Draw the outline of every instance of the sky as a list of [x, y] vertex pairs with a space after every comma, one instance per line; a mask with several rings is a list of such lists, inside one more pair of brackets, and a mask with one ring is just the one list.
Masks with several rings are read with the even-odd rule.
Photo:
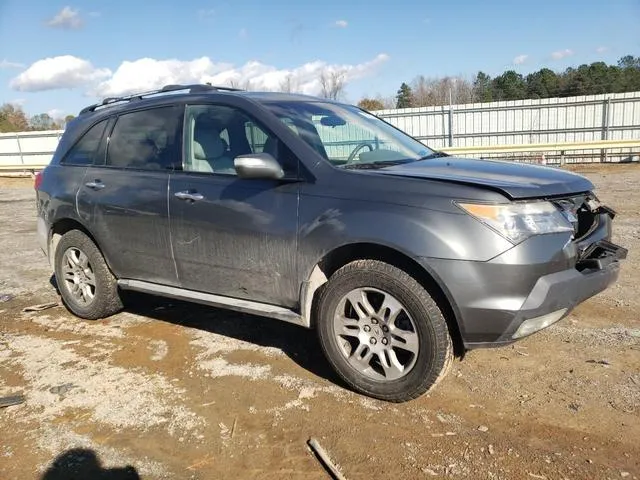
[[460, 76], [471, 78], [480, 70], [493, 76], [511, 68], [523, 74], [546, 67], [559, 71], [571, 66], [598, 61], [614, 63], [625, 54], [640, 55], [640, 0], [579, 0], [499, 1], [458, 0], [454, 2], [423, 0], [333, 0], [311, 1], [289, 0], [127, 0], [0, 0], [0, 103], [17, 103], [30, 115], [46, 112], [59, 119], [107, 96], [153, 89], [171, 83], [243, 84], [250, 79], [252, 89], [276, 89], [289, 77], [300, 92], [318, 95], [320, 72], [346, 71], [345, 100], [354, 103], [365, 96], [394, 96], [401, 83], [422, 75], [427, 77]]

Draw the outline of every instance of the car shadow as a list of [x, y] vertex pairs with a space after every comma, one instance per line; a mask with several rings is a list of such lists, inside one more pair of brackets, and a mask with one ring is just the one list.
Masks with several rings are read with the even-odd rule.
[[[205, 331], [266, 347], [272, 347], [280, 350], [297, 364], [311, 373], [347, 389], [349, 388], [335, 373], [322, 353], [315, 331], [274, 319], [183, 301], [130, 291], [121, 292], [126, 311], [154, 319]], [[51, 275], [49, 282], [59, 295], [59, 291], [55, 276]]]
[[154, 319], [205, 331], [266, 347], [272, 347], [280, 350], [298, 365], [316, 376], [323, 378], [344, 388], [348, 388], [335, 373], [324, 356], [315, 331], [274, 319], [213, 307], [135, 292], [123, 292], [123, 300], [125, 304], [125, 311]]
[[78, 480], [82, 479], [101, 480], [138, 480], [141, 478], [136, 469], [132, 466], [128, 465], [124, 467], [104, 468], [96, 453], [90, 449], [78, 448], [68, 450], [59, 455], [52, 463], [42, 476], [40, 480]]
[[57, 281], [54, 274], [51, 274], [49, 279], [49, 283], [54, 289], [57, 295], [60, 295], [59, 287], [58, 286]]

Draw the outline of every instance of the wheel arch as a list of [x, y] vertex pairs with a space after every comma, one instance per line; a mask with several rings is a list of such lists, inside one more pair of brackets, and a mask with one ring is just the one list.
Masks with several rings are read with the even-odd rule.
[[112, 271], [110, 263], [99, 243], [95, 237], [88, 228], [79, 221], [73, 218], [66, 217], [58, 219], [51, 225], [48, 242], [48, 255], [51, 266], [55, 269], [55, 253], [60, 240], [64, 234], [72, 230], [79, 230], [89, 237], [96, 246], [103, 256], [108, 267]]
[[332, 275], [343, 266], [355, 260], [376, 260], [385, 262], [402, 270], [417, 280], [432, 296], [440, 308], [445, 318], [454, 347], [454, 355], [463, 358], [465, 351], [458, 319], [459, 315], [456, 304], [447, 288], [442, 283], [435, 274], [405, 253], [392, 247], [375, 243], [361, 242], [343, 245], [332, 250], [324, 255], [313, 267], [307, 279], [303, 284], [300, 303], [301, 315], [306, 325], [315, 329], [315, 321], [313, 314], [319, 291]]

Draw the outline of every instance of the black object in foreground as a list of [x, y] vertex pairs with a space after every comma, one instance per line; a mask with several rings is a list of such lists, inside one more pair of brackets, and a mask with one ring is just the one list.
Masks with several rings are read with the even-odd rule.
[[24, 396], [22, 395], [13, 395], [15, 396], [0, 397], [0, 408], [8, 407], [9, 406], [21, 404], [25, 402], [26, 400]]

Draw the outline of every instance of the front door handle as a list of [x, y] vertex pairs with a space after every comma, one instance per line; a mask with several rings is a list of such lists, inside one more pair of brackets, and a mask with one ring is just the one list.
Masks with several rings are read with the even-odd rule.
[[85, 183], [85, 184], [87, 187], [95, 190], [99, 190], [105, 188], [105, 184], [103, 183], [99, 180], [95, 180]]
[[204, 197], [202, 194], [195, 192], [181, 191], [183, 192], [177, 192], [173, 195], [178, 198], [182, 200], [186, 200], [197, 201], [204, 199]]

